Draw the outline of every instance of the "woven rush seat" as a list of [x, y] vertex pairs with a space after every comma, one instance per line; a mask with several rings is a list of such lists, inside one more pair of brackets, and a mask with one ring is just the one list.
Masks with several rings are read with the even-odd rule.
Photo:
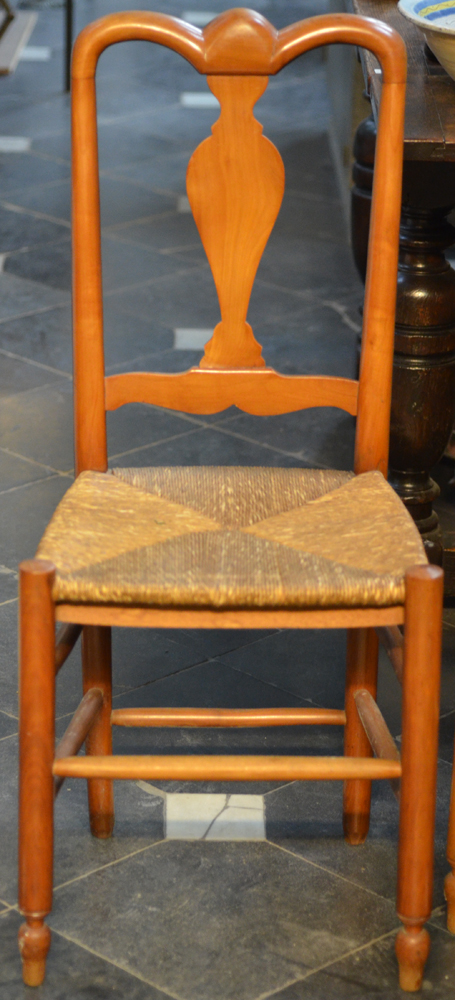
[[223, 467], [173, 468], [116, 469], [109, 473], [83, 472], [61, 501], [41, 542], [36, 556], [52, 561], [57, 569], [53, 596], [56, 601], [102, 603], [116, 602], [166, 606], [196, 605], [218, 607], [306, 607], [389, 606], [404, 601], [404, 574], [408, 566], [426, 561], [420, 536], [404, 506], [379, 471], [355, 476], [351, 473], [319, 470]]

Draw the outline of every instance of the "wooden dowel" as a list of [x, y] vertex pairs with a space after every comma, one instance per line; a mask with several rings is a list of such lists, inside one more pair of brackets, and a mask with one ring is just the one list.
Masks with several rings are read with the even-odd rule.
[[56, 640], [55, 663], [55, 673], [57, 674], [70, 654], [80, 635], [82, 630], [82, 624], [65, 624], [59, 631]]
[[[358, 690], [354, 696], [359, 716], [370, 744], [377, 758], [400, 761], [400, 754], [381, 712], [375, 700], [367, 690]], [[400, 788], [400, 781], [393, 777], [390, 784], [395, 795], [399, 800]]]
[[384, 761], [374, 758], [255, 756], [157, 756], [68, 757], [54, 761], [53, 775], [84, 778], [99, 777], [108, 779], [161, 780], [234, 780], [238, 781], [265, 780], [341, 780], [353, 778], [398, 778], [401, 774], [401, 763], [395, 760]]
[[391, 626], [378, 626], [376, 629], [379, 639], [386, 651], [398, 680], [402, 684], [403, 670], [403, 661], [404, 637], [398, 626], [393, 625]]
[[286, 725], [344, 725], [346, 718], [344, 710], [316, 708], [243, 709], [154, 708], [114, 709], [111, 714], [111, 724], [119, 726], [142, 727], [206, 727], [210, 728], [225, 727], [266, 727]]
[[[98, 688], [93, 688], [84, 695], [71, 721], [57, 747], [55, 753], [55, 759], [71, 757], [79, 752], [103, 704], [103, 692]], [[54, 776], [54, 790], [57, 795], [64, 781], [64, 775]]]

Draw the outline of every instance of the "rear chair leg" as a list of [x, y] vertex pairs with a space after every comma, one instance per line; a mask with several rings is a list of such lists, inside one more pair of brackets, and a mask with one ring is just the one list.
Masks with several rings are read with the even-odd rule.
[[396, 937], [396, 953], [398, 958], [401, 988], [409, 992], [421, 989], [425, 963], [429, 953], [430, 939], [424, 924], [431, 914], [433, 882], [434, 831], [435, 821], [442, 619], [443, 573], [439, 566], [416, 566], [406, 573], [405, 633], [403, 684], [402, 776], [401, 780], [397, 904], [398, 915], [404, 926]]
[[44, 981], [46, 958], [52, 936], [44, 921], [52, 906], [53, 844], [53, 813], [54, 791], [52, 769], [54, 753], [55, 685], [55, 620], [52, 588], [55, 572], [51, 562], [36, 559], [23, 562], [20, 567], [20, 772], [19, 795], [19, 906], [26, 919], [19, 932], [19, 946], [23, 963], [23, 979], [27, 986], [38, 986]]
[[[355, 692], [362, 688], [368, 690], [376, 699], [378, 660], [378, 641], [375, 629], [348, 629], [347, 646], [347, 667], [345, 703], [346, 719], [344, 743], [344, 756], [365, 757], [373, 756], [371, 747], [360, 720], [354, 698]], [[363, 843], [368, 833], [370, 816], [371, 780], [356, 779], [344, 781], [343, 818], [344, 835], [348, 843], [355, 845]]]
[[444, 887], [447, 904], [447, 928], [453, 934], [455, 934], [455, 749], [452, 771], [452, 781], [450, 807], [449, 823], [447, 847], [447, 858], [452, 871], [446, 876]]
[[[111, 628], [102, 626], [84, 626], [82, 640], [83, 685], [84, 694], [92, 687], [102, 688], [104, 696], [103, 706], [87, 738], [85, 746], [87, 755], [112, 755], [112, 730], [111, 725], [112, 695], [111, 662]], [[114, 826], [114, 808], [113, 781], [95, 778], [87, 781], [91, 833], [100, 839], [111, 837]]]

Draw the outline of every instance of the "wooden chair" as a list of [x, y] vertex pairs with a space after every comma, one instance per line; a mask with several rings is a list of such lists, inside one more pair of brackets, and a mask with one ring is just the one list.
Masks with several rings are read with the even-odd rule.
[[[258, 14], [238, 8], [220, 15], [203, 31], [162, 14], [128, 12], [105, 17], [84, 29], [76, 42], [73, 59], [73, 200], [76, 480], [62, 500], [41, 541], [36, 558], [21, 564], [21, 669], [20, 907], [26, 919], [19, 933], [25, 983], [35, 986], [43, 981], [51, 933], [44, 922], [52, 901], [52, 836], [54, 795], [66, 776], [88, 778], [91, 831], [97, 837], [110, 837], [114, 824], [113, 779], [246, 780], [344, 780], [344, 835], [351, 844], [360, 844], [368, 834], [371, 779], [391, 779], [396, 791], [401, 778], [398, 911], [402, 925], [396, 943], [402, 988], [411, 992], [420, 986], [430, 941], [424, 924], [431, 911], [442, 593], [442, 570], [428, 564], [415, 524], [386, 482], [400, 203], [406, 56], [402, 39], [383, 23], [349, 15], [316, 16], [278, 32]], [[272, 75], [300, 54], [327, 43], [351, 43], [373, 51], [381, 63], [383, 80], [376, 160], [360, 379], [284, 376], [266, 366], [246, 316], [255, 273], [282, 200], [285, 174], [281, 158], [252, 114]], [[187, 173], [188, 196], [216, 284], [222, 317], [205, 349], [200, 366], [182, 374], [104, 374], [98, 176], [94, 77], [98, 56], [109, 44], [141, 38], [172, 48], [205, 75], [222, 108], [212, 134], [194, 152]], [[111, 705], [110, 626], [202, 628], [348, 628], [346, 709], [113, 709]], [[320, 470], [239, 468], [107, 469], [105, 412], [134, 401], [200, 414], [216, 413], [233, 404], [251, 414], [278, 414], [327, 404], [357, 415], [355, 474]], [[111, 725], [138, 726], [248, 726], [332, 724], [345, 726], [345, 756], [338, 758], [277, 756], [112, 756]], [[54, 677], [82, 630], [84, 698], [58, 748], [54, 749]], [[375, 702], [379, 630], [403, 680], [402, 760]], [[54, 622], [64, 623], [55, 644]], [[85, 740], [85, 756], [76, 756]]]

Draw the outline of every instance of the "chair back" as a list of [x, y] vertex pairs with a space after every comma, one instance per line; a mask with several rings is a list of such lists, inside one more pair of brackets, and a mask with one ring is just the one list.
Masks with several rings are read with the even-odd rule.
[[[158, 405], [181, 411], [202, 414], [219, 412], [233, 404], [250, 414], [278, 414], [315, 406], [335, 406], [357, 416], [355, 471], [387, 470], [401, 188], [402, 154], [406, 66], [406, 48], [400, 36], [382, 22], [343, 13], [313, 17], [279, 31], [255, 11], [239, 8], [221, 14], [202, 30], [160, 13], [130, 12], [109, 15], [86, 27], [79, 36], [74, 47], [72, 69], [74, 338], [76, 469], [107, 469], [106, 412], [133, 401]], [[377, 139], [359, 380], [311, 376], [283, 376], [267, 366], [246, 317], [257, 268], [280, 208], [284, 190], [284, 166], [277, 148], [265, 137], [252, 109], [268, 85], [268, 78], [305, 51], [331, 43], [349, 43], [373, 51], [382, 68], [382, 90]], [[209, 137], [196, 148], [187, 170], [187, 194], [215, 281], [221, 316], [198, 367], [181, 374], [132, 373], [104, 376], [101, 250], [95, 80], [96, 63], [103, 50], [114, 43], [140, 38], [169, 47], [187, 59], [206, 79], [220, 104], [220, 116]]]

